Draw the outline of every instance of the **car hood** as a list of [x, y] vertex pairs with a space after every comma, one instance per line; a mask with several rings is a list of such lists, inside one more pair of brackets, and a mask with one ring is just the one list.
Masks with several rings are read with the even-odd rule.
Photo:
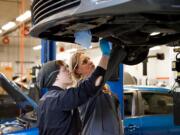
[[18, 106], [19, 107], [25, 111], [30, 109], [28, 108], [35, 109], [37, 108], [37, 103], [34, 101], [29, 97], [22, 92], [20, 91], [20, 87], [19, 87], [12, 81], [8, 80], [8, 79], [4, 74], [0, 73], [0, 87], [2, 87], [8, 94], [16, 103]]

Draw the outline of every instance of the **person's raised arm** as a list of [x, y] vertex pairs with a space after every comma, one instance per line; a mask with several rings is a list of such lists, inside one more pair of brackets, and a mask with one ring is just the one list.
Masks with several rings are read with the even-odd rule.
[[100, 47], [102, 54], [102, 56], [98, 65], [99, 66], [106, 70], [107, 68], [108, 63], [110, 54], [110, 42], [104, 39], [101, 39], [100, 42]]
[[91, 75], [90, 77], [85, 80], [81, 82], [77, 88], [71, 88], [67, 90], [65, 95], [63, 97], [61, 101], [63, 102], [63, 106], [64, 110], [70, 110], [79, 106], [87, 102], [90, 97], [94, 96], [100, 91], [103, 84], [103, 80], [107, 66], [109, 58], [110, 51], [109, 42], [106, 40], [102, 39], [100, 42], [100, 47], [102, 52], [102, 56], [98, 66], [95, 70]]

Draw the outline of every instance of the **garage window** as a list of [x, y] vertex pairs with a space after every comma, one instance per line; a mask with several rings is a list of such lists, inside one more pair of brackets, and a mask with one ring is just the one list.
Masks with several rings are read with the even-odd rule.
[[157, 115], [162, 114], [168, 114], [172, 113], [173, 109], [173, 100], [171, 96], [167, 94], [155, 93], [142, 93], [142, 104], [144, 115], [154, 115], [159, 114]]

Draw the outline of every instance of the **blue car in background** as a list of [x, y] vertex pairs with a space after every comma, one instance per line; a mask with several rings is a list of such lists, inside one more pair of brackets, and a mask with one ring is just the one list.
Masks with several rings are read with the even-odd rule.
[[180, 126], [176, 126], [173, 121], [173, 99], [170, 93], [169, 92], [170, 90], [165, 88], [153, 87], [128, 86], [124, 87], [124, 115], [125, 113], [124, 122], [125, 135], [180, 135]]
[[35, 102], [21, 91], [19, 87], [13, 82], [9, 80], [1, 73], [0, 74], [0, 135], [33, 135], [38, 135], [38, 130], [36, 127], [36, 115], [35, 111], [37, 107], [37, 106], [36, 102]]

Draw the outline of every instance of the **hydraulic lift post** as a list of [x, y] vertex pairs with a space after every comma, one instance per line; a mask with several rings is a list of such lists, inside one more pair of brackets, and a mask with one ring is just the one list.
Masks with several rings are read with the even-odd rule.
[[55, 60], [56, 58], [56, 42], [55, 41], [47, 40], [42, 39], [41, 42], [41, 47], [42, 45], [41, 52], [41, 62], [42, 64], [52, 60]]
[[124, 104], [123, 100], [124, 102], [123, 97], [123, 75], [124, 69], [123, 71], [124, 67], [123, 69], [123, 64], [120, 64], [119, 67], [119, 79], [116, 81], [109, 81], [107, 82], [110, 87], [111, 91], [115, 93], [116, 94], [117, 94], [120, 104], [120, 108], [122, 120], [124, 117]]
[[[49, 61], [57, 59], [56, 58], [56, 42], [55, 41], [47, 40], [42, 39], [41, 42], [41, 47], [42, 45], [41, 52], [41, 63], [43, 64]], [[42, 89], [41, 92], [41, 96], [47, 92], [47, 89]]]

